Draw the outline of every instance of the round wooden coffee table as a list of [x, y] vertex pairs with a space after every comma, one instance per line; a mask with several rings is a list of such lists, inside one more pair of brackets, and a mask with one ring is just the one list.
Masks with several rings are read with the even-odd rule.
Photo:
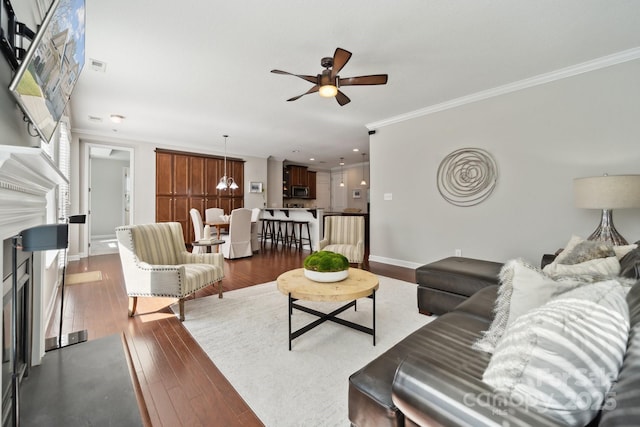
[[[281, 274], [277, 279], [277, 286], [279, 291], [289, 297], [289, 350], [291, 350], [291, 341], [326, 321], [331, 321], [364, 332], [373, 336], [373, 343], [375, 347], [375, 293], [379, 286], [378, 276], [362, 269], [349, 268], [349, 276], [343, 281], [327, 283], [316, 282], [306, 278], [303, 269], [299, 268]], [[368, 297], [373, 301], [372, 317], [373, 321], [372, 329], [337, 317], [336, 316], [352, 307], [357, 310], [356, 299]], [[349, 303], [329, 313], [325, 313], [294, 303], [298, 300], [329, 302], [351, 301]], [[291, 330], [291, 319], [294, 308], [320, 317], [317, 320], [295, 331]]]

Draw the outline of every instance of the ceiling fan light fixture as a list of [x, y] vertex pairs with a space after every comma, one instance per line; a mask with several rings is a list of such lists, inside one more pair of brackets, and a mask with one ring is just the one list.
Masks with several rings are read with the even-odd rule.
[[322, 86], [321, 86], [318, 91], [320, 96], [327, 98], [335, 97], [337, 95], [338, 91], [337, 87], [333, 85], [329, 84], [326, 85]]

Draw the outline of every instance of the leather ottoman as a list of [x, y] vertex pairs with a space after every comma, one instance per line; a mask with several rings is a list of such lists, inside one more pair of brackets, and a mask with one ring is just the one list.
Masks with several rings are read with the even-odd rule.
[[450, 311], [479, 290], [491, 285], [499, 284], [498, 276], [503, 264], [484, 260], [460, 257], [450, 257], [419, 267], [416, 271], [416, 281], [418, 285], [417, 295], [419, 312], [428, 315], [434, 314], [439, 315]]

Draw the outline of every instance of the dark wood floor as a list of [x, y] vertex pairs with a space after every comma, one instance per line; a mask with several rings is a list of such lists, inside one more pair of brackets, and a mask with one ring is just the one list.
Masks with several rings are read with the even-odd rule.
[[[176, 300], [168, 298], [139, 298], [137, 316], [130, 319], [127, 315], [127, 299], [118, 255], [99, 255], [68, 263], [67, 274], [92, 271], [102, 271], [102, 280], [66, 287], [63, 333], [84, 329], [88, 330], [90, 340], [109, 335], [123, 333], [131, 356], [131, 372], [138, 393], [142, 416], [146, 426], [262, 426], [261, 422], [243, 400], [169, 309]], [[225, 262], [225, 277], [222, 281], [224, 292], [274, 280], [283, 272], [300, 266], [308, 251], [298, 252], [278, 249], [264, 250], [250, 258]], [[375, 273], [415, 283], [415, 270], [371, 262], [366, 268]], [[58, 318], [51, 320], [46, 336], [57, 336]], [[195, 298], [216, 294], [217, 289], [210, 287], [196, 293]], [[59, 306], [54, 312], [59, 314]]]

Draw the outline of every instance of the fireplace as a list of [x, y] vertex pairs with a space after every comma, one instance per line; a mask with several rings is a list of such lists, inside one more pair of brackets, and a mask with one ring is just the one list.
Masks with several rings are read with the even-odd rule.
[[[23, 230], [46, 223], [47, 215], [47, 194], [56, 188], [57, 184], [67, 183], [66, 178], [43, 151], [37, 148], [0, 145], [0, 239], [2, 243], [0, 257], [2, 261], [0, 274], [3, 280], [2, 321], [2, 367], [0, 380], [2, 395], [2, 425], [12, 422], [10, 418], [13, 395], [11, 384], [12, 379], [11, 319], [13, 314], [12, 301], [12, 238]], [[17, 250], [17, 315], [17, 328], [18, 344], [15, 350], [19, 379], [28, 374], [30, 366], [39, 364], [44, 353], [46, 311], [55, 301], [58, 273], [57, 264], [48, 269], [44, 262], [45, 257], [38, 253], [30, 253]]]
[[[33, 275], [31, 254], [17, 250], [17, 313], [16, 332], [17, 340], [16, 355], [18, 379], [19, 383], [27, 374], [31, 365], [32, 331], [32, 281]], [[11, 417], [13, 356], [11, 341], [11, 321], [13, 314], [13, 297], [12, 286], [13, 282], [12, 261], [12, 239], [6, 239], [3, 243], [3, 293], [2, 316], [2, 407], [2, 425], [8, 425]]]

